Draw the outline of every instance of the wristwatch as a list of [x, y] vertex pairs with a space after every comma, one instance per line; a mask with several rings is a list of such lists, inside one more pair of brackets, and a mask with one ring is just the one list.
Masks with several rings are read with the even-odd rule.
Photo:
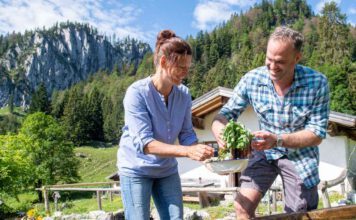
[[277, 138], [276, 145], [278, 147], [282, 147], [283, 146], [283, 142], [282, 135], [281, 134], [277, 134]]

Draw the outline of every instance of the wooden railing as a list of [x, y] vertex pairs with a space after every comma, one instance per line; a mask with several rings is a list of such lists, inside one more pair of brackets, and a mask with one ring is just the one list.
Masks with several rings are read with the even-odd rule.
[[[96, 192], [99, 210], [102, 210], [101, 195], [103, 191], [111, 192], [110, 193], [110, 201], [112, 201], [112, 192], [120, 191], [120, 189], [114, 188], [112, 187], [116, 184], [120, 184], [119, 183], [118, 181], [111, 181], [110, 182], [106, 182], [84, 183], [65, 184], [57, 185], [52, 185], [44, 186], [41, 188], [36, 188], [36, 190], [38, 190], [42, 191], [44, 200], [45, 209], [46, 213], [50, 213], [48, 192], [51, 191], [55, 192], [62, 191], [92, 191]], [[108, 185], [111, 187], [109, 188], [79, 188], [82, 187], [94, 186], [98, 186], [100, 185]], [[55, 198], [55, 207], [57, 207], [57, 201]]]
[[[48, 192], [53, 191], [53, 192], [66, 191], [96, 192], [98, 207], [99, 210], [102, 210], [102, 192], [109, 192], [111, 202], [112, 200], [112, 192], [120, 193], [121, 188], [119, 186], [115, 187], [112, 187], [115, 183], [116, 184], [120, 183], [115, 181], [113, 182], [108, 182], [86, 183], [71, 184], [55, 185], [44, 186], [40, 188], [35, 189], [42, 191], [44, 200], [45, 209], [46, 213], [50, 213]], [[239, 188], [237, 187], [227, 187], [223, 188], [211, 187], [182, 187], [182, 193], [197, 193], [199, 198], [199, 202], [202, 207], [209, 205], [207, 194], [208, 192], [221, 193], [226, 193], [230, 192], [234, 193], [238, 192]], [[89, 186], [96, 186], [99, 185], [112, 185], [111, 188], [97, 188], [99, 187], [83, 188]]]
[[321, 181], [318, 186], [318, 189], [321, 191], [324, 208], [329, 208], [331, 207], [328, 193], [327, 189], [334, 186], [341, 184], [343, 184], [346, 178], [347, 172], [345, 168], [338, 177], [334, 179], [326, 181]]
[[[35, 189], [42, 191], [44, 200], [45, 208], [46, 212], [50, 213], [49, 204], [48, 192], [51, 191], [55, 192], [62, 191], [77, 191], [96, 192], [97, 197], [97, 201], [99, 210], [102, 210], [102, 192], [108, 192], [110, 197], [110, 201], [112, 201], [112, 192], [120, 193], [121, 189], [119, 186], [114, 186], [120, 183], [117, 181], [110, 182], [81, 183], [72, 184], [52, 185], [45, 186]], [[213, 187], [184, 187], [183, 185], [182, 190], [183, 193], [197, 193], [201, 207], [205, 207], [209, 205], [207, 193], [237, 193], [239, 189], [238, 187], [227, 187], [223, 188]], [[321, 192], [324, 208], [330, 208], [330, 203], [327, 189], [336, 185], [343, 183], [346, 177], [346, 170], [343, 170], [339, 177], [335, 179], [327, 181], [321, 181], [318, 186], [318, 188]], [[272, 191], [272, 196], [273, 200], [272, 205], [272, 209], [275, 213], [277, 209], [276, 202], [276, 192], [283, 189], [277, 186], [274, 186], [269, 189]], [[99, 186], [101, 185], [109, 185], [111, 188], [91, 187], [94, 186]], [[270, 205], [272, 204], [268, 204], [269, 212], [271, 215]], [[83, 187], [90, 187], [91, 188], [85, 188]]]

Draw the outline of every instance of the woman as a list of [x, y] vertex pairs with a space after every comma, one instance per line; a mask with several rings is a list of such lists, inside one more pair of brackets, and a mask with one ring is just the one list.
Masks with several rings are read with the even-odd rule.
[[[197, 144], [197, 138], [192, 126], [191, 115], [191, 97], [187, 88], [181, 84], [183, 79], [187, 76], [192, 57], [192, 52], [189, 44], [177, 36], [171, 30], [164, 30], [158, 34], [154, 56], [155, 74], [132, 84], [127, 90], [124, 100], [125, 116], [125, 123], [118, 153], [118, 164], [123, 202], [125, 210], [125, 219], [134, 220], [147, 220], [150, 216], [150, 200], [151, 194], [161, 219], [183, 219], [183, 209], [181, 185], [175, 157], [188, 157], [195, 160], [202, 161], [213, 156], [213, 148], [206, 145]], [[178, 138], [180, 146], [173, 143]]]

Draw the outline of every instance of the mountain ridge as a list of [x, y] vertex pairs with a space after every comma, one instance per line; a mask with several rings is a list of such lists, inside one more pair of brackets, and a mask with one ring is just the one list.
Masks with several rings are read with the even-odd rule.
[[31, 95], [42, 81], [50, 94], [55, 90], [62, 90], [68, 88], [76, 83], [86, 79], [92, 74], [100, 70], [107, 70], [111, 71], [115, 68], [121, 70], [132, 65], [136, 68], [146, 53], [152, 51], [148, 44], [129, 38], [114, 42], [110, 42], [107, 36], [98, 34], [97, 30], [87, 24], [81, 24], [68, 22], [57, 24], [48, 29], [31, 31], [27, 31], [23, 34], [18, 34], [14, 33], [6, 36], [1, 36], [0, 43], [2, 47], [0, 51], [0, 76], [2, 79], [0, 83], [0, 108], [8, 105], [9, 100], [13, 100], [13, 105], [25, 107], [29, 104]]

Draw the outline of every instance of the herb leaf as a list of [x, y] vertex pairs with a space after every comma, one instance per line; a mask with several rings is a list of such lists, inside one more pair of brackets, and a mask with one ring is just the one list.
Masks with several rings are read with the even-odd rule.
[[227, 158], [231, 158], [231, 152], [230, 154], [231, 149], [240, 149], [242, 150], [248, 147], [249, 144], [253, 137], [252, 133], [247, 129], [245, 127], [243, 124], [230, 120], [223, 131], [223, 139], [226, 143], [225, 149], [219, 149], [219, 154], [218, 159], [222, 160]]

